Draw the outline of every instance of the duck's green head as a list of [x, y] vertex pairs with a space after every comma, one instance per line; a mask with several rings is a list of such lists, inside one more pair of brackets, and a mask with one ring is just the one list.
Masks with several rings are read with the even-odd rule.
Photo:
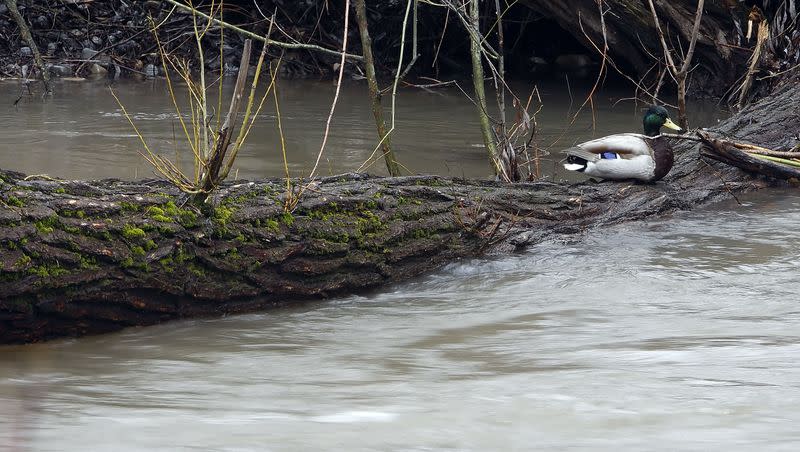
[[661, 127], [666, 127], [677, 131], [681, 133], [685, 132], [682, 128], [675, 124], [669, 117], [668, 111], [664, 107], [653, 105], [645, 112], [643, 120], [644, 133], [648, 136], [656, 136], [660, 134]]

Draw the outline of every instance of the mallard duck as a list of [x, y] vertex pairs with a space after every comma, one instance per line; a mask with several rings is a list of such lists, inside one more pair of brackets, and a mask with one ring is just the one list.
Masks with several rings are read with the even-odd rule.
[[683, 129], [670, 120], [667, 110], [660, 106], [651, 106], [645, 113], [643, 119], [644, 134], [626, 133], [612, 135], [582, 143], [563, 151], [567, 156], [564, 166], [567, 170], [581, 172], [587, 175], [614, 180], [634, 179], [649, 182], [654, 182], [664, 177], [673, 166], [674, 156], [671, 146], [660, 134], [661, 127], [666, 127], [683, 133]]

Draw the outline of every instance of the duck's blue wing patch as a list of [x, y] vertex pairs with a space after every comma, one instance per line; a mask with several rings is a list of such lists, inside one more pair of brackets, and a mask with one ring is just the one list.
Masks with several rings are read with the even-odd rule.
[[601, 159], [618, 159], [619, 157], [616, 153], [612, 152], [604, 152], [600, 154]]

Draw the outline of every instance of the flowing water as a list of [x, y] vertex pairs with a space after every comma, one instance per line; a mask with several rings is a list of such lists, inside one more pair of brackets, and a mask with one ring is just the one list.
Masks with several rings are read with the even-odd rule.
[[[25, 451], [147, 450], [308, 451], [660, 450], [795, 451], [800, 443], [800, 333], [798, 251], [800, 239], [800, 201], [792, 191], [768, 191], [692, 212], [594, 231], [568, 241], [550, 241], [513, 256], [457, 262], [433, 274], [367, 294], [228, 318], [184, 321], [100, 336], [0, 348], [0, 450]], [[2, 124], [5, 146], [0, 166], [71, 176], [130, 176], [138, 161], [128, 155], [130, 132], [117, 124], [119, 111], [95, 89], [87, 89], [71, 115], [69, 101], [24, 105]], [[455, 157], [453, 166], [431, 166], [454, 173], [482, 174], [482, 152], [464, 103], [455, 98], [416, 92], [403, 108], [404, 121], [420, 121], [418, 131], [396, 139], [423, 172], [433, 152], [468, 153], [476, 159]], [[330, 145], [334, 172], [360, 160], [373, 140], [364, 115], [350, 91]], [[294, 124], [295, 144], [307, 139], [307, 155], [314, 155], [326, 107], [289, 107], [288, 85], [285, 117], [307, 113], [307, 128]], [[258, 159], [272, 144], [256, 140], [242, 165], [242, 176], [277, 174], [278, 165]], [[131, 95], [142, 88], [124, 87], [141, 119], [157, 114], [157, 101]], [[330, 85], [302, 85], [307, 96]], [[452, 129], [449, 139], [432, 130]], [[626, 123], [639, 121], [626, 111]], [[108, 160], [98, 170], [95, 159]]]

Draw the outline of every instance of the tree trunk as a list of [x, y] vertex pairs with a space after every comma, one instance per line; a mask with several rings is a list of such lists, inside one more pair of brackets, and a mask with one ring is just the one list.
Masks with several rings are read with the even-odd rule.
[[387, 136], [386, 124], [383, 115], [383, 110], [381, 102], [381, 92], [378, 83], [374, 63], [374, 59], [372, 49], [372, 41], [369, 32], [365, 0], [354, 0], [354, 4], [359, 31], [361, 39], [366, 74], [371, 102], [371, 107], [375, 121], [382, 151], [388, 171], [391, 176], [400, 176], [400, 170], [391, 147], [391, 141], [389, 136]]
[[[0, 343], [16, 343], [110, 331], [133, 325], [147, 325], [178, 318], [250, 311], [291, 302], [351, 293], [416, 276], [459, 258], [490, 252], [507, 252], [530, 245], [557, 234], [575, 234], [596, 227], [641, 219], [690, 208], [737, 193], [769, 186], [769, 180], [699, 156], [697, 142], [678, 143], [676, 163], [671, 173], [658, 184], [601, 183], [561, 184], [549, 182], [506, 184], [435, 177], [378, 178], [361, 175], [346, 175], [323, 179], [303, 196], [293, 214], [284, 214], [284, 180], [226, 184], [211, 196], [209, 210], [201, 213], [183, 205], [180, 192], [163, 182], [24, 180], [21, 174], [0, 170]], [[795, 109], [800, 102], [800, 85], [790, 84], [721, 124], [714, 132], [765, 146], [788, 149], [797, 144], [800, 121]]]
[[481, 44], [483, 36], [480, 30], [480, 14], [478, 0], [470, 0], [469, 7], [469, 26], [473, 29], [469, 30], [470, 44], [470, 51], [472, 67], [472, 75], [475, 97], [474, 101], [479, 118], [482, 135], [487, 152], [490, 164], [495, 174], [500, 174], [500, 170], [497, 158], [497, 153], [496, 146], [487, 109], [482, 58]]

